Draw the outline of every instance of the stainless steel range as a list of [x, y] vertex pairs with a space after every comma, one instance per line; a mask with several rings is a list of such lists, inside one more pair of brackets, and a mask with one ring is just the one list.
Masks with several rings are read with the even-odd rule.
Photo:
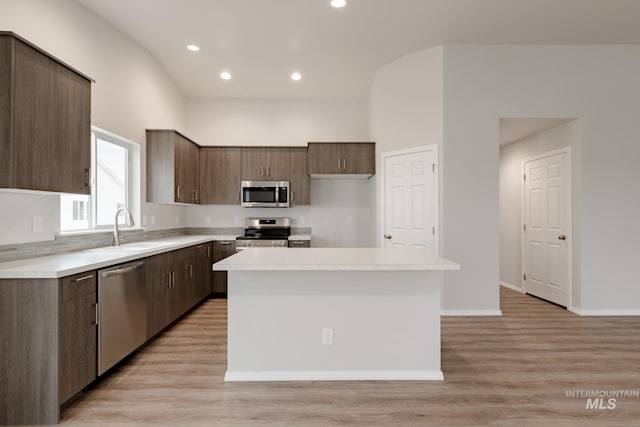
[[288, 247], [288, 239], [291, 233], [291, 219], [286, 217], [278, 218], [245, 218], [245, 235], [236, 238], [236, 251], [240, 251], [252, 247]]

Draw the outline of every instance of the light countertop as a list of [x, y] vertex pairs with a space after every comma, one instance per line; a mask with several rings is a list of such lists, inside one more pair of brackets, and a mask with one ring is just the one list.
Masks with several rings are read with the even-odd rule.
[[262, 271], [266, 270], [279, 271], [291, 270], [296, 271], [306, 270], [313, 271], [327, 270], [362, 271], [380, 270], [380, 271], [460, 270], [460, 265], [455, 262], [429, 255], [426, 250], [410, 248], [250, 248], [217, 262], [213, 266], [213, 271]]
[[198, 235], [182, 235], [163, 239], [129, 243], [121, 245], [119, 250], [112, 247], [90, 249], [86, 250], [0, 263], [0, 279], [26, 279], [49, 278], [59, 278], [91, 270], [115, 265], [191, 246], [216, 240], [234, 240], [236, 236]]

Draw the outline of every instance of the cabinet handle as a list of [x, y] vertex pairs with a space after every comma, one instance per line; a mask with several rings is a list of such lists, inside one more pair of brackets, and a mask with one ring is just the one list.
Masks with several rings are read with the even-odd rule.
[[240, 201], [240, 191], [238, 191], [237, 194], [237, 201]]
[[170, 273], [166, 275], [166, 278], [167, 286], [166, 286], [169, 290], [171, 287], [171, 275]]
[[267, 167], [267, 177], [270, 177], [270, 167]]
[[189, 266], [189, 277], [192, 278], [193, 278], [193, 266], [191, 263]]
[[291, 191], [291, 204], [295, 203], [294, 202], [295, 191], [294, 193], [294, 191]]
[[342, 169], [341, 168], [340, 163], [340, 159], [337, 160], [338, 164], [338, 170]]
[[263, 165], [261, 168], [261, 176], [264, 177], [265, 175], [265, 169]]
[[220, 245], [225, 245], [223, 246], [230, 245], [233, 243], [231, 242], [219, 242]]
[[210, 248], [212, 247], [208, 246], [207, 249], [207, 258], [210, 258]]
[[78, 283], [79, 282], [90, 279], [94, 277], [93, 275], [89, 275], [74, 279], [74, 282]]
[[92, 304], [92, 307], [95, 307], [95, 315], [94, 319], [89, 323], [92, 325], [98, 325], [99, 323], [99, 303], [94, 303], [96, 304]]
[[180, 186], [177, 186], [177, 193], [176, 198], [179, 199], [180, 197]]
[[346, 159], [343, 159], [343, 169], [346, 170]]
[[85, 168], [84, 171], [86, 175], [86, 179], [84, 185], [86, 187], [90, 187], [91, 173], [91, 168]]
[[195, 200], [197, 203], [198, 199], [198, 189], [196, 189], [195, 192]]

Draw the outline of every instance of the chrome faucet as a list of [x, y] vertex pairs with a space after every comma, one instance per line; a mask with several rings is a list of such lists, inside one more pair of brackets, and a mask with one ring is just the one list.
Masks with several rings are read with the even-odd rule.
[[[114, 246], [118, 246], [120, 245], [119, 236], [118, 221], [118, 217], [121, 211], [125, 211], [128, 215], [130, 226], [134, 226], [135, 225], [133, 216], [132, 215], [128, 209], [124, 207], [123, 207], [116, 210], [114, 223], [113, 238]], [[125, 223], [126, 221], [126, 216], [125, 218]]]

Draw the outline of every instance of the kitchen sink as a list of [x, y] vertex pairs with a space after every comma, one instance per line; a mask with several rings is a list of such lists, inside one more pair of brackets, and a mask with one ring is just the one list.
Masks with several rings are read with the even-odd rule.
[[89, 249], [92, 251], [99, 251], [110, 252], [114, 251], [131, 252], [139, 252], [169, 246], [177, 243], [178, 242], [165, 241], [161, 242], [147, 241], [137, 242], [125, 244], [118, 246], [112, 246]]

